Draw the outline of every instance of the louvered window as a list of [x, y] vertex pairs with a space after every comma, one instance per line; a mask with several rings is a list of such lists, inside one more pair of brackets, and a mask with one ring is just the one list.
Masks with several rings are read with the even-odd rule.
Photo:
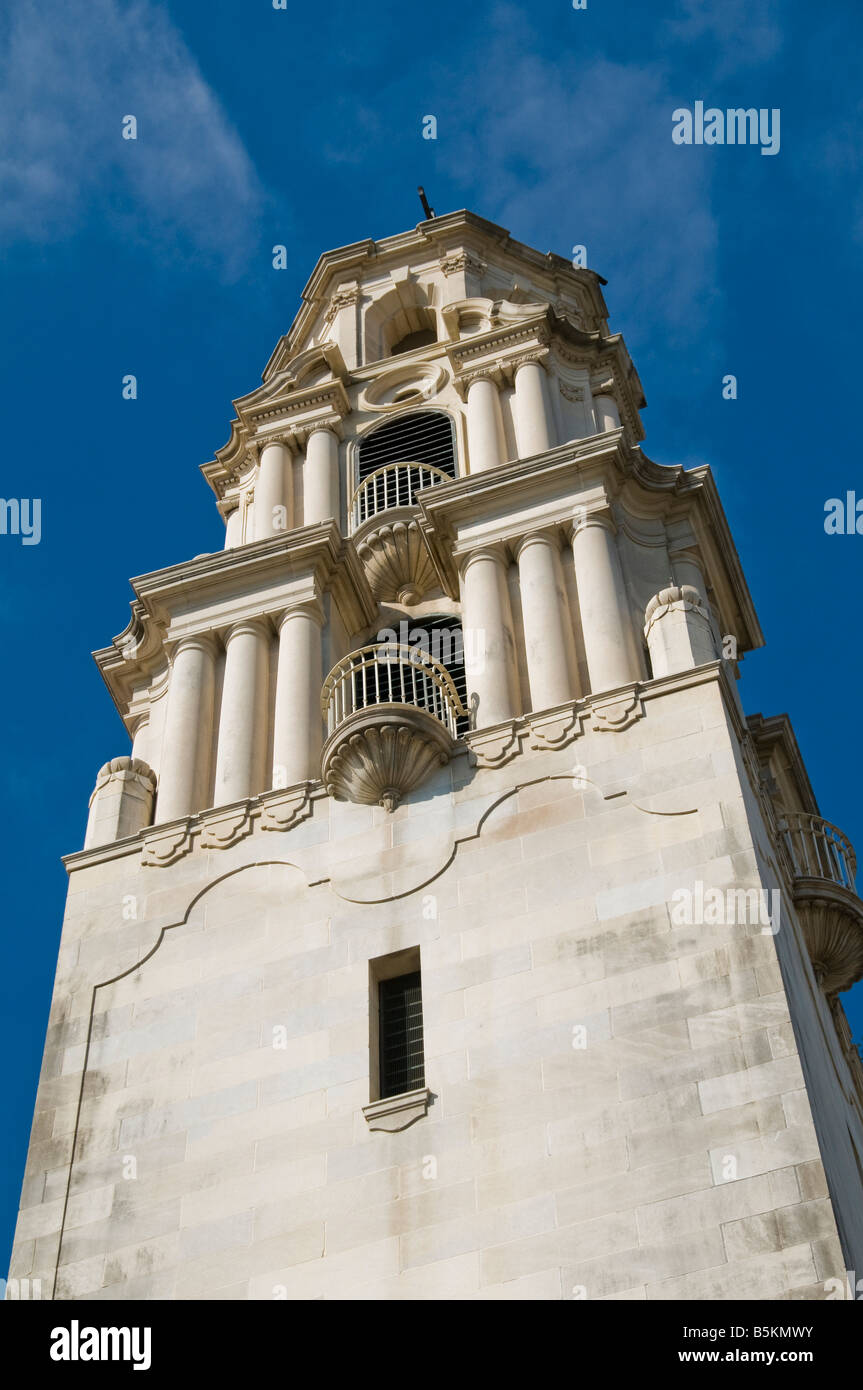
[[380, 1095], [383, 1099], [420, 1088], [425, 1085], [424, 1072], [422, 1002], [420, 971], [379, 981], [379, 1023]]
[[449, 416], [440, 412], [424, 411], [402, 416], [379, 427], [361, 439], [358, 450], [357, 484], [361, 483], [373, 473], [389, 464], [406, 462], [422, 463], [439, 469], [450, 477], [456, 476], [453, 425]]

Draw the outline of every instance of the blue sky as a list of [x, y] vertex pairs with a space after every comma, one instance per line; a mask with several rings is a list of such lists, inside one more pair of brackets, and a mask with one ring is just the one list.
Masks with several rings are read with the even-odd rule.
[[[467, 206], [544, 251], [587, 245], [589, 264], [606, 276], [612, 327], [624, 333], [648, 395], [646, 452], [659, 462], [712, 465], [769, 645], [746, 660], [741, 692], [747, 712], [790, 713], [823, 812], [863, 848], [855, 717], [863, 668], [857, 622], [863, 536], [826, 536], [824, 501], [863, 487], [852, 407], [860, 389], [854, 352], [861, 309], [863, 94], [859, 0], [814, 7], [806, 0], [592, 0], [579, 12], [566, 0], [496, 3], [272, 5], [272, 0], [65, 0], [63, 6], [8, 0], [0, 21], [0, 217], [4, 423], [3, 496], [42, 498], [42, 539], [37, 546], [0, 534], [0, 624], [6, 663], [1, 687], [5, 969], [0, 974], [7, 1058], [1, 1095], [0, 1270], [12, 1237], [66, 890], [60, 855], [81, 847], [89, 793], [100, 764], [129, 745], [89, 654], [127, 625], [128, 578], [221, 546], [224, 532], [198, 468], [226, 439], [232, 399], [253, 389], [321, 250], [406, 229], [422, 218], [415, 190], [423, 182], [438, 213]], [[781, 109], [781, 151], [770, 158], [754, 147], [678, 146], [671, 141], [672, 111], [700, 99], [713, 106]], [[857, 1037], [863, 1037], [863, 985], [845, 998]], [[722, 400], [721, 378], [737, 375], [739, 399]], [[138, 140], [120, 139], [124, 115], [137, 116]], [[137, 376], [138, 400], [122, 400], [121, 379]], [[288, 268], [273, 270], [272, 246], [288, 247]], [[422, 118], [436, 115], [438, 140], [422, 139]]]

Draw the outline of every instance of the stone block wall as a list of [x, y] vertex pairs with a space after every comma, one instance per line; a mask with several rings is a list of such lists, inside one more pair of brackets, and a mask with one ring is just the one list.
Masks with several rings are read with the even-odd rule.
[[[499, 767], [472, 767], [463, 753], [392, 814], [314, 794], [305, 817], [286, 832], [253, 828], [230, 848], [194, 848], [170, 865], [143, 864], [134, 840], [75, 858], [11, 1275], [42, 1279], [43, 1295], [64, 1299], [696, 1299], [818, 1297], [844, 1266], [774, 936], [759, 923], [728, 925], [674, 920], [674, 896], [682, 887], [763, 888], [770, 871], [728, 701], [715, 669], [679, 688], [645, 694], [642, 717], [618, 732], [589, 725], [564, 749], [534, 748], [522, 729], [518, 754]], [[369, 960], [420, 947], [429, 1113], [397, 1133], [369, 1129]], [[812, 986], [808, 963], [792, 930], [779, 933], [801, 989]]]

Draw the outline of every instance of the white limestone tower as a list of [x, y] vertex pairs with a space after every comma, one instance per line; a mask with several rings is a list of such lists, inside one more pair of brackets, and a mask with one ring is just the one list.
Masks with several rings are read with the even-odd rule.
[[226, 525], [226, 549], [135, 579], [131, 623], [96, 659], [133, 743], [97, 775], [84, 849], [68, 856], [69, 895], [11, 1273], [58, 1299], [819, 1298], [863, 1262], [863, 1078], [836, 995], [863, 974], [863, 918], [849, 842], [820, 815], [786, 716], [745, 718], [736, 690], [737, 659], [763, 640], [709, 469], [657, 466], [640, 450], [642, 389], [620, 336], [609, 331], [599, 276], [514, 242], [503, 229], [462, 211], [323, 255], [256, 391], [238, 401], [229, 441], [203, 469]]

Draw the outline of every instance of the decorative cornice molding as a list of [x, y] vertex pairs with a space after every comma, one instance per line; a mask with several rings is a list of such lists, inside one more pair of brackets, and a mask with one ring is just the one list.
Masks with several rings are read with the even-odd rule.
[[504, 766], [520, 753], [522, 744], [527, 733], [527, 727], [515, 719], [505, 723], [478, 730], [471, 730], [464, 736], [469, 752], [469, 759], [472, 765], [481, 768], [498, 768]]
[[440, 270], [447, 277], [460, 272], [470, 272], [482, 277], [488, 269], [488, 265], [478, 257], [465, 250], [443, 254], [439, 262]]
[[201, 833], [200, 844], [202, 848], [228, 848], [250, 834], [253, 828], [250, 799], [230, 805], [203, 812], [200, 816]]
[[527, 716], [530, 733], [530, 747], [537, 750], [544, 749], [557, 750], [566, 746], [582, 735], [586, 712], [579, 710], [577, 704], [562, 707], [558, 710], [545, 711]]
[[307, 818], [312, 812], [311, 792], [313, 784], [307, 781], [288, 788], [273, 790], [262, 794], [260, 798], [261, 808], [260, 829], [268, 831], [286, 831]]
[[585, 391], [583, 387], [571, 385], [559, 378], [558, 382], [560, 394], [566, 399], [571, 402], [578, 403], [584, 402], [585, 396]]
[[141, 865], [165, 866], [173, 863], [191, 851], [193, 843], [192, 834], [192, 817], [177, 822], [155, 827], [143, 833], [141, 855]]

